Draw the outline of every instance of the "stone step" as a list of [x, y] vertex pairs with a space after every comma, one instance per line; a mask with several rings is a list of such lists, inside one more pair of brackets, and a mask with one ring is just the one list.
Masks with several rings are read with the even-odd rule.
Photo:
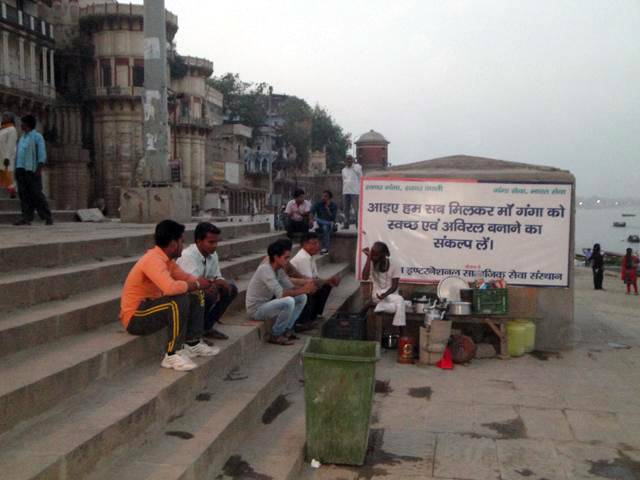
[[[260, 328], [256, 326], [225, 326], [224, 330], [231, 339], [220, 343], [221, 353], [214, 357], [194, 359], [200, 368], [190, 372], [177, 372], [160, 368], [160, 351], [151, 362], [132, 362], [132, 369], [112, 379], [104, 378], [32, 422], [16, 428], [0, 438], [0, 465], [4, 476], [13, 480], [30, 479], [74, 479], [86, 478], [86, 473], [94, 468], [112, 452], [122, 451], [129, 460], [140, 459], [138, 448], [128, 448], [145, 432], [164, 437], [166, 432], [180, 430], [173, 425], [196, 398], [205, 399], [208, 395], [196, 397], [206, 392], [213, 392], [213, 399], [226, 398], [225, 410], [218, 412], [229, 422], [253, 404], [267, 404], [269, 390], [280, 382], [278, 375], [295, 357], [297, 348], [285, 349], [274, 346], [263, 346], [260, 337]], [[220, 381], [238, 366], [254, 359], [257, 354], [270, 362], [259, 361], [257, 366], [266, 369], [260, 374], [248, 368], [253, 375], [246, 389], [240, 383]], [[209, 406], [203, 402], [195, 402], [195, 409], [202, 409]], [[221, 395], [225, 386], [231, 394]], [[194, 449], [197, 441], [188, 442]]]
[[[23, 421], [40, 414], [72, 395], [82, 390], [97, 379], [110, 377], [157, 352], [163, 351], [166, 341], [166, 331], [162, 330], [156, 334], [143, 337], [128, 335], [117, 320], [93, 330], [57, 339], [44, 339], [45, 343], [5, 356], [0, 367], [0, 378], [4, 379], [0, 386], [0, 411], [4, 412], [0, 420], [0, 433]], [[240, 311], [233, 319], [231, 311], [228, 316], [223, 317], [224, 324], [252, 325], [248, 317]], [[335, 271], [346, 271], [346, 263], [322, 267], [321, 274], [325, 275]], [[338, 288], [330, 301], [334, 304], [344, 299]], [[239, 281], [239, 297], [243, 297], [248, 281]], [[117, 317], [118, 299], [114, 302]], [[9, 333], [3, 340], [9, 344]]]
[[[288, 456], [281, 469], [272, 468], [273, 476], [253, 476], [247, 473], [231, 478], [244, 479], [294, 479], [301, 466], [303, 457], [302, 446], [304, 442], [304, 416], [300, 417], [302, 402], [298, 351], [303, 347], [300, 341], [296, 346], [284, 347], [265, 346], [279, 354], [288, 355], [292, 352], [296, 354], [295, 363], [299, 368], [285, 372], [278, 370], [279, 379], [271, 378], [270, 382], [281, 386], [273, 390], [270, 402], [257, 404], [251, 386], [238, 382], [228, 381], [219, 386], [210, 387], [205, 393], [213, 393], [209, 402], [201, 405], [197, 402], [187, 408], [168, 425], [152, 429], [144, 436], [131, 444], [125, 445], [90, 476], [90, 480], [130, 479], [143, 480], [159, 479], [168, 480], [218, 478], [214, 473], [223, 470], [225, 463], [235, 452], [251, 450], [255, 446], [255, 456], [266, 450]], [[325, 315], [330, 315], [342, 307], [355, 292], [353, 282], [343, 282], [329, 298], [325, 310]], [[258, 353], [255, 368], [272, 370], [257, 375], [266, 381], [273, 373], [271, 357], [263, 357]], [[187, 441], [161, 434], [167, 431], [187, 432], [195, 437]], [[287, 400], [295, 403], [295, 409], [277, 414]], [[235, 414], [246, 404], [254, 413]], [[296, 421], [286, 429], [280, 427], [294, 417]], [[253, 377], [252, 366], [248, 372], [250, 382]], [[278, 393], [285, 395], [284, 401], [279, 397]], [[283, 472], [288, 472], [287, 476], [278, 476]], [[209, 397], [201, 396], [201, 401]], [[135, 458], [130, 454], [135, 451]]]
[[0, 211], [20, 212], [21, 208], [19, 199], [15, 198], [16, 199], [4, 198], [0, 198]]
[[[182, 411], [176, 419], [149, 432], [133, 444], [123, 448], [91, 474], [87, 476], [87, 480], [134, 479], [198, 479], [215, 478], [211, 475], [220, 468], [228, 456], [244, 441], [251, 428], [260, 423], [280, 394], [301, 377], [299, 355], [303, 343], [299, 340], [296, 345], [287, 347], [264, 345], [257, 354], [255, 361], [241, 370], [242, 376], [247, 375], [247, 379], [212, 383], [195, 397], [195, 402]], [[184, 432], [193, 437], [187, 440], [167, 434], [167, 432]]]
[[[43, 303], [4, 314], [0, 322], [0, 357], [56, 340], [71, 335], [84, 332], [114, 322], [118, 317], [122, 283], [100, 289], [87, 291], [64, 299]], [[255, 270], [264, 257], [263, 253], [245, 255], [237, 259], [220, 261], [221, 272], [227, 279], [234, 279]], [[237, 309], [243, 305], [242, 283], [240, 290], [242, 300]]]
[[[78, 219], [75, 211], [69, 210], [53, 210], [52, 213], [54, 222], [61, 223], [76, 222]], [[0, 211], [0, 224], [11, 224], [21, 219], [22, 215], [20, 210], [14, 210], [10, 211]], [[33, 224], [43, 223], [36, 214]], [[27, 228], [29, 227], [23, 226], [22, 228]]]
[[[35, 268], [15, 273], [0, 274], [0, 309], [7, 310], [65, 298], [82, 291], [104, 287], [118, 283], [122, 284], [130, 270], [139, 258], [135, 257], [110, 259], [102, 261], [77, 264], [67, 267], [56, 267], [45, 270]], [[238, 239], [219, 242], [217, 253], [222, 260], [258, 252], [265, 252], [268, 245], [281, 236], [278, 232], [249, 235]]]
[[[127, 257], [140, 255], [147, 249], [153, 246], [154, 225], [144, 225], [122, 224], [118, 222], [109, 222], [93, 224], [79, 222], [72, 224], [60, 224], [47, 227], [41, 226], [22, 227], [0, 226], [0, 273], [13, 272], [30, 268], [47, 268], [70, 265], [74, 263]], [[237, 224], [217, 224], [221, 231], [221, 240], [226, 241], [252, 235], [270, 233], [269, 223], [241, 223]], [[186, 244], [192, 243], [195, 224], [188, 224], [185, 233]]]
[[241, 478], [251, 478], [287, 480], [299, 480], [301, 471], [304, 465], [305, 421], [304, 390], [300, 382], [278, 396], [272, 404], [270, 411], [274, 413], [263, 419], [252, 434], [229, 456], [221, 469], [212, 476], [217, 480], [233, 480]]

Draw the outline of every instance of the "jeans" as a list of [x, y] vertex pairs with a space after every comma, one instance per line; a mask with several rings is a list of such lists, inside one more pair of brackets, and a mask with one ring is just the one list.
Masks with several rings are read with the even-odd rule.
[[225, 289], [221, 287], [217, 287], [218, 295], [217, 301], [214, 301], [212, 296], [205, 294], [205, 308], [204, 333], [209, 332], [213, 328], [215, 323], [219, 320], [229, 306], [238, 294], [238, 289], [233, 283], [229, 283], [230, 290], [228, 294]]
[[152, 300], [146, 300], [141, 303], [127, 325], [127, 332], [134, 335], [147, 335], [168, 327], [168, 341], [167, 352], [172, 353], [181, 349], [184, 341], [198, 341], [202, 334], [204, 299], [201, 293], [189, 293], [176, 296], [167, 296]]
[[18, 168], [15, 172], [16, 180], [18, 187], [18, 194], [20, 199], [22, 214], [22, 219], [29, 222], [33, 221], [34, 217], [34, 211], [37, 210], [39, 217], [43, 220], [52, 220], [52, 215], [46, 198], [43, 192], [42, 180], [41, 175], [38, 175], [34, 172], [26, 170], [22, 168]]
[[295, 297], [285, 297], [272, 300], [260, 306], [254, 316], [254, 320], [263, 321], [275, 317], [276, 319], [271, 332], [272, 336], [277, 337], [283, 335], [285, 331], [292, 330], [295, 323], [303, 309], [307, 301], [307, 296], [303, 294]]
[[[356, 227], [358, 224], [359, 198], [359, 195], [355, 194], [343, 194], [343, 207], [345, 218], [345, 227], [348, 227], [351, 223], [355, 223]], [[354, 209], [355, 215], [355, 221], [352, 221], [351, 214], [351, 210], [352, 204]]]
[[309, 223], [307, 219], [303, 219], [302, 221], [298, 221], [290, 219], [288, 219], [286, 226], [287, 235], [291, 240], [296, 233], [307, 234], [309, 230]]
[[328, 250], [329, 250], [330, 246], [332, 229], [333, 229], [333, 222], [321, 219], [316, 219], [316, 220], [322, 232], [322, 248]]
[[314, 293], [307, 295], [307, 302], [299, 317], [298, 322], [300, 324], [311, 322], [315, 321], [318, 315], [322, 315], [323, 313], [326, 302], [330, 294], [332, 289], [331, 285], [325, 284]]
[[603, 283], [604, 269], [603, 268], [593, 268], [594, 289], [602, 289], [603, 285]]

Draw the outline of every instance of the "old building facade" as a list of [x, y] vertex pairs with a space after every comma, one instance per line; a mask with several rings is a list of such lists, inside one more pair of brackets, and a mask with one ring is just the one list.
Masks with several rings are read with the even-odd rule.
[[[100, 206], [111, 216], [118, 216], [120, 189], [134, 185], [141, 178], [136, 174], [143, 161], [143, 147], [144, 39], [143, 6], [102, 1], [55, 0], [51, 1], [7, 0], [0, 2], [0, 111], [12, 111], [19, 117], [30, 112], [38, 118], [38, 130], [43, 133], [47, 142], [48, 167], [44, 176], [45, 189], [56, 209], [72, 209]], [[177, 17], [167, 11], [166, 20], [170, 79], [168, 96], [170, 160], [174, 174], [171, 179], [191, 189], [194, 210], [204, 209], [206, 193], [222, 193], [228, 212], [232, 203], [236, 212], [246, 212], [251, 205], [264, 206], [267, 190], [256, 188], [244, 181], [244, 151], [252, 131], [240, 125], [223, 125], [223, 95], [206, 83], [213, 71], [213, 63], [206, 59], [178, 55], [173, 42], [178, 28]]]

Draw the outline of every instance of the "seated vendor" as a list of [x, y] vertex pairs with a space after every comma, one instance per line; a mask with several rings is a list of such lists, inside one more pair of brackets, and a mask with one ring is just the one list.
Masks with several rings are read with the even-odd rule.
[[363, 253], [368, 256], [362, 273], [363, 280], [368, 281], [370, 278], [372, 282], [371, 295], [371, 299], [366, 302], [363, 308], [363, 313], [373, 306], [376, 313], [394, 313], [393, 326], [402, 327], [406, 325], [405, 305], [403, 297], [397, 293], [400, 275], [400, 269], [396, 262], [390, 258], [390, 252], [386, 244], [382, 242], [376, 242], [372, 247], [363, 249]]

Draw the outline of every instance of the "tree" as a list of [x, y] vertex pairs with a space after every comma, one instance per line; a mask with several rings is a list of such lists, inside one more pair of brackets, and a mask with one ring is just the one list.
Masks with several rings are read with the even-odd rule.
[[291, 144], [295, 147], [297, 154], [296, 161], [298, 169], [302, 167], [308, 159], [311, 145], [312, 113], [312, 109], [304, 100], [294, 96], [289, 96], [283, 102], [279, 104], [277, 110], [279, 115], [283, 120], [283, 124], [278, 128], [278, 132], [281, 136], [284, 144]]
[[230, 120], [237, 120], [254, 129], [254, 135], [259, 127], [265, 124], [267, 113], [267, 99], [266, 92], [269, 86], [264, 82], [257, 84], [242, 81], [238, 74], [226, 73], [225, 75], [208, 79], [207, 82], [209, 85], [222, 93], [224, 98], [223, 105], [224, 111]]
[[347, 152], [351, 144], [350, 134], [345, 134], [342, 129], [333, 119], [326, 110], [316, 104], [312, 114], [312, 120], [311, 143], [314, 150], [325, 150], [327, 162], [327, 168], [332, 172], [337, 172], [341, 169], [346, 157]]

